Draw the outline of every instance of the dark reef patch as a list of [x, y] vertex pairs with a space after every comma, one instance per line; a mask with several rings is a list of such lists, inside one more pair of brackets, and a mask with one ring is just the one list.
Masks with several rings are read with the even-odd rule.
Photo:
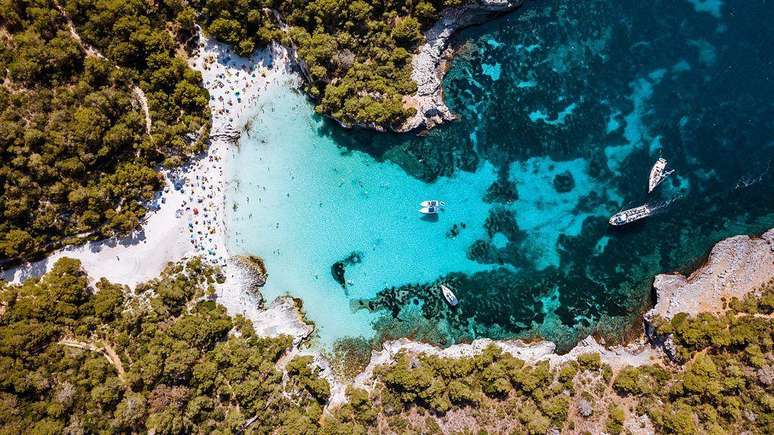
[[361, 263], [363, 255], [362, 252], [353, 252], [344, 259], [340, 261], [335, 262], [331, 267], [331, 273], [335, 281], [340, 284], [342, 288], [346, 289], [347, 285], [345, 274], [346, 272], [346, 268], [349, 266]]
[[575, 181], [573, 177], [571, 172], [565, 171], [561, 173], [556, 175], [553, 180], [553, 185], [557, 192], [562, 193], [566, 193], [572, 191], [575, 186]]

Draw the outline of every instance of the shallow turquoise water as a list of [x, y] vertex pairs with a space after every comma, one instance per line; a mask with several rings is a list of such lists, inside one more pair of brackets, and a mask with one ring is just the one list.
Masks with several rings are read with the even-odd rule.
[[[511, 15], [462, 33], [464, 43], [445, 80], [446, 98], [460, 120], [420, 137], [346, 131], [314, 115], [311, 104], [287, 85], [274, 85], [261, 99], [263, 110], [254, 118], [231, 167], [234, 189], [228, 200], [236, 206], [228, 215], [231, 250], [263, 256], [270, 274], [263, 294], [269, 299], [286, 292], [302, 298], [324, 346], [344, 336], [388, 337], [411, 336], [444, 344], [481, 337], [543, 336], [566, 348], [595, 330], [614, 340], [651, 304], [650, 287], [654, 273], [692, 268], [716, 241], [737, 233], [755, 233], [774, 226], [770, 162], [774, 153], [774, 68], [769, 48], [774, 37], [763, 17], [773, 16], [774, 6], [764, 2], [680, 1], [666, 2], [534, 1]], [[606, 224], [610, 213], [647, 202], [660, 208], [657, 216], [617, 231]], [[651, 196], [646, 193], [648, 169], [660, 154], [678, 171]], [[436, 220], [424, 220], [417, 211], [419, 200], [444, 199], [448, 207]], [[434, 284], [442, 278], [455, 286], [461, 304], [452, 310], [441, 298]], [[344, 266], [343, 287], [331, 271], [338, 261]]]

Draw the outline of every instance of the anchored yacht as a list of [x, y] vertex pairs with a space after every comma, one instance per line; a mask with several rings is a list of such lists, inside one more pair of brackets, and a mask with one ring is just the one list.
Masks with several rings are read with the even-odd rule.
[[442, 207], [446, 205], [445, 202], [438, 200], [428, 200], [420, 202], [420, 206], [423, 207]]
[[642, 219], [651, 215], [654, 211], [646, 204], [641, 206], [621, 211], [615, 214], [610, 218], [609, 223], [614, 226], [620, 226]]
[[667, 162], [664, 158], [659, 158], [653, 166], [650, 172], [649, 178], [648, 193], [651, 193], [666, 177], [674, 172], [674, 170], [670, 171], [665, 171]]
[[445, 204], [443, 201], [437, 200], [428, 200], [420, 202], [420, 207], [419, 212], [425, 214], [436, 214], [444, 208]]
[[455, 306], [458, 304], [458, 300], [456, 296], [449, 287], [443, 284], [440, 284], [440, 289], [441, 287], [442, 294], [445, 299], [451, 306]]

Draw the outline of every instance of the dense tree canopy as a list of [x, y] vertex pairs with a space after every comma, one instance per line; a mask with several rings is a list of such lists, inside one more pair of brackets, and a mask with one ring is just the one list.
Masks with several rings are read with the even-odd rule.
[[[402, 100], [417, 89], [411, 78], [411, 54], [422, 41], [421, 31], [431, 25], [442, 8], [462, 4], [459, 0], [392, 0], [388, 1], [298, 0], [208, 0], [148, 2], [139, 0], [3, 0], [0, 9], [0, 146], [0, 263], [34, 258], [63, 245], [125, 233], [138, 226], [153, 195], [163, 182], [155, 170], [161, 165], [172, 167], [182, 164], [192, 154], [202, 150], [207, 137], [209, 119], [208, 94], [201, 86], [201, 76], [186, 65], [185, 50], [195, 33], [195, 23], [200, 22], [209, 34], [231, 45], [244, 56], [275, 39], [296, 48], [308, 74], [307, 91], [318, 101], [317, 110], [348, 124], [398, 127], [411, 113]], [[145, 103], [151, 126], [146, 125]]]
[[173, 434], [185, 433], [238, 432], [249, 420], [256, 429], [291, 427], [286, 433], [298, 433], [291, 428], [305, 424], [315, 426], [329, 395], [329, 386], [310, 366], [309, 358], [296, 357], [288, 363], [286, 383], [275, 364], [291, 345], [288, 338], [269, 339], [257, 337], [246, 319], [229, 317], [223, 307], [205, 298], [218, 275], [197, 259], [170, 267], [157, 279], [138, 287], [134, 293], [103, 280], [97, 284], [97, 292], [90, 288], [77, 260], [61, 259], [43, 278], [0, 289], [4, 310], [0, 324], [0, 433], [125, 433], [149, 431]]
[[219, 40], [231, 44], [240, 55], [248, 55], [256, 48], [275, 40], [297, 47], [299, 56], [303, 61], [310, 81], [307, 85], [308, 93], [318, 101], [317, 110], [347, 124], [398, 127], [413, 111], [404, 106], [403, 97], [416, 92], [416, 85], [411, 78], [411, 56], [423, 39], [421, 32], [434, 22], [443, 8], [462, 4], [461, 0], [391, 0], [387, 1], [361, 0], [256, 0], [246, 1], [224, 0], [197, 0], [193, 3], [201, 12], [206, 31]]
[[659, 334], [672, 334], [681, 361], [612, 369], [595, 353], [584, 354], [553, 368], [546, 361], [528, 364], [492, 345], [476, 355], [459, 359], [401, 352], [392, 363], [375, 368], [371, 391], [349, 386], [346, 391], [347, 402], [322, 413], [332, 391], [309, 356], [286, 357], [292, 342], [286, 337], [273, 339], [258, 337], [246, 318], [228, 316], [223, 307], [210, 299], [221, 272], [196, 259], [168, 266], [161, 276], [132, 290], [102, 279], [92, 289], [77, 260], [60, 259], [45, 276], [16, 285], [0, 285], [0, 433], [124, 433], [154, 431], [158, 433], [266, 433], [299, 434], [430, 433], [455, 430], [542, 434], [552, 429], [575, 433], [622, 433], [646, 419], [658, 433], [772, 433], [774, 429], [774, 374], [773, 339], [774, 285], [766, 286], [759, 295], [731, 303], [731, 311], [724, 315], [676, 316], [671, 322], [657, 322]]
[[[209, 120], [207, 92], [201, 86], [201, 78], [176, 54], [181, 38], [189, 37], [192, 29], [171, 22], [187, 9], [166, 5], [150, 6], [144, 1], [63, 1], [59, 4], [51, 0], [5, 0], [0, 7], [0, 71], [3, 80], [0, 95], [0, 261], [34, 257], [69, 242], [124, 233], [136, 227], [146, 211], [146, 205], [162, 182], [155, 168], [160, 164], [177, 166], [193, 153], [202, 150]], [[146, 95], [152, 126], [148, 134], [139, 94]], [[78, 35], [71, 34], [67, 17], [72, 18]], [[91, 44], [97, 52], [86, 52]], [[75, 38], [81, 36], [84, 46]]]

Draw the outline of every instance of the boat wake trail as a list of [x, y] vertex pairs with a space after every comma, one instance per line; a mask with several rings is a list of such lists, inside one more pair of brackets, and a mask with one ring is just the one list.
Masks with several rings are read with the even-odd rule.
[[660, 201], [652, 202], [647, 204], [649, 208], [653, 214], [661, 213], [669, 206], [673, 203], [685, 197], [685, 195], [677, 195], [669, 199]]

